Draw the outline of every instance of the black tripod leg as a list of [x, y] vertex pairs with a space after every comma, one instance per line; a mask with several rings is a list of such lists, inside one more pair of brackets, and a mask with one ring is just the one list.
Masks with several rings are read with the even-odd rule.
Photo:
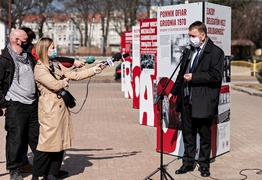
[[[152, 176], [160, 170], [161, 172], [160, 176], [161, 180], [165, 179], [168, 180], [167, 177], [167, 176], [172, 180], [174, 180], [171, 175], [167, 172], [165, 168], [166, 168], [166, 165], [163, 165], [163, 117], [160, 121], [160, 125], [161, 124], [159, 129], [160, 131], [160, 144], [161, 148], [160, 153], [160, 167], [145, 178], [143, 179], [145, 180], [149, 180], [151, 176]], [[155, 104], [160, 100], [161, 100], [160, 103], [160, 116], [161, 118], [163, 114], [162, 111], [162, 103], [163, 103], [162, 101], [164, 97], [163, 98], [164, 92], [165, 88], [166, 90], [167, 84], [160, 94], [160, 97], [159, 95]], [[168, 82], [170, 82], [170, 78]], [[174, 74], [173, 72], [172, 77]], [[175, 69], [174, 73], [176, 71]], [[179, 65], [181, 62], [180, 60], [180, 62]]]
[[150, 174], [145, 178], [142, 180], [150, 180], [150, 177], [157, 173], [160, 169], [161, 168], [157, 168], [155, 171]]
[[[168, 176], [171, 180], [174, 180], [174, 178], [166, 171], [166, 169], [163, 170], [163, 174], [166, 180], [168, 175]], [[167, 176], [166, 175], [167, 175]]]

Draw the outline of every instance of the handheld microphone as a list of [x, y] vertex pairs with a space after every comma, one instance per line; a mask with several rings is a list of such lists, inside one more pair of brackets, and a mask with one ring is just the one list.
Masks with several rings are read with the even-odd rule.
[[117, 53], [115, 54], [110, 58], [106, 59], [106, 61], [104, 61], [100, 62], [107, 66], [108, 64], [110, 67], [114, 66], [114, 62], [117, 61], [119, 61], [121, 59], [129, 56], [129, 53], [126, 53], [122, 55], [121, 53]]
[[122, 55], [122, 57], [123, 59], [129, 56], [129, 53], [126, 53]]
[[84, 61], [84, 63], [91, 64], [94, 62], [95, 62], [95, 60], [94, 56], [91, 56], [87, 57]]

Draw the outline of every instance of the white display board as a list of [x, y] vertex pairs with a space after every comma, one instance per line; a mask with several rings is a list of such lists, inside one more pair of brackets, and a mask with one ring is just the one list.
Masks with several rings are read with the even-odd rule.
[[[202, 21], [203, 17], [202, 15], [203, 9], [202, 3], [192, 3], [190, 4], [183, 4], [171, 6], [167, 6], [159, 7], [157, 16], [158, 26], [158, 52], [157, 50], [159, 60], [157, 66], [157, 70], [158, 72], [157, 77], [161, 78], [162, 77], [170, 77], [178, 63], [182, 52], [189, 43], [188, 32], [188, 28], [190, 24], [197, 20]], [[177, 76], [175, 74], [174, 78]]]
[[132, 29], [132, 77], [133, 97], [133, 108], [139, 108], [140, 104], [139, 102], [140, 90], [140, 72], [141, 74], [140, 65], [140, 26], [133, 26]]
[[[180, 61], [180, 58], [183, 51], [189, 44], [188, 27], [195, 21], [201, 21], [205, 23], [208, 29], [208, 37], [217, 45], [222, 48], [226, 56], [224, 65], [225, 65], [223, 82], [220, 95], [219, 116], [213, 120], [212, 131], [212, 149], [211, 158], [229, 151], [230, 145], [230, 69], [229, 56], [231, 51], [230, 47], [231, 37], [231, 7], [223, 6], [205, 2], [200, 2], [198, 3], [193, 3], [159, 7], [157, 12], [158, 32], [157, 34], [158, 38], [158, 48], [157, 52], [158, 56], [157, 71], [157, 81], [158, 87], [163, 88], [163, 79], [169, 79]], [[182, 130], [179, 124], [180, 120], [180, 116], [179, 116], [173, 112], [172, 106], [175, 102], [175, 99], [169, 101], [169, 106], [165, 101], [165, 106], [169, 108], [170, 107], [169, 111], [165, 110], [166, 115], [171, 117], [166, 118], [170, 124], [165, 124], [164, 133], [163, 152], [178, 156], [183, 156], [184, 149], [182, 135]], [[157, 150], [160, 151], [160, 137], [159, 130], [157, 130]], [[179, 68], [171, 80], [172, 85], [175, 82]], [[199, 138], [198, 138], [196, 158], [198, 160], [199, 144]], [[167, 98], [168, 94], [167, 92], [164, 97]]]
[[140, 103], [141, 105], [139, 109], [139, 123], [143, 125], [154, 126], [155, 126], [155, 122], [154, 121], [155, 117], [155, 113], [153, 103], [154, 105], [153, 94], [153, 90], [154, 84], [151, 77], [152, 76], [154, 75], [154, 69], [143, 69], [140, 76], [142, 80], [141, 79], [140, 86], [140, 92], [142, 92], [144, 93], [140, 95]]
[[204, 22], [206, 24], [209, 38], [218, 46], [224, 51], [225, 55], [230, 56], [231, 54], [231, 8], [229, 7], [224, 6], [211, 3], [204, 3], [205, 7]]

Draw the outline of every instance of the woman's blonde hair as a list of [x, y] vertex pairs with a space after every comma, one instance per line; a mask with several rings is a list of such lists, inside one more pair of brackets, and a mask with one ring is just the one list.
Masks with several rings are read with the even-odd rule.
[[36, 53], [38, 56], [42, 63], [48, 67], [49, 67], [49, 63], [48, 50], [49, 46], [53, 43], [53, 40], [52, 39], [47, 37], [42, 37], [44, 38], [39, 39], [36, 45]]

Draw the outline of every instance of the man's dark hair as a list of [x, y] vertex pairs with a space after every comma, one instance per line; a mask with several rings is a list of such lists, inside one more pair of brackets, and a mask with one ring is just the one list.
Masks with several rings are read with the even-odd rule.
[[32, 40], [36, 38], [36, 36], [34, 32], [31, 28], [23, 26], [23, 27], [20, 28], [20, 29], [25, 31], [28, 36], [28, 41], [30, 42], [34, 41]]
[[203, 33], [207, 34], [207, 29], [205, 24], [200, 21], [196, 21], [190, 25], [189, 28], [190, 32], [192, 29], [198, 29], [199, 32], [205, 32]]

